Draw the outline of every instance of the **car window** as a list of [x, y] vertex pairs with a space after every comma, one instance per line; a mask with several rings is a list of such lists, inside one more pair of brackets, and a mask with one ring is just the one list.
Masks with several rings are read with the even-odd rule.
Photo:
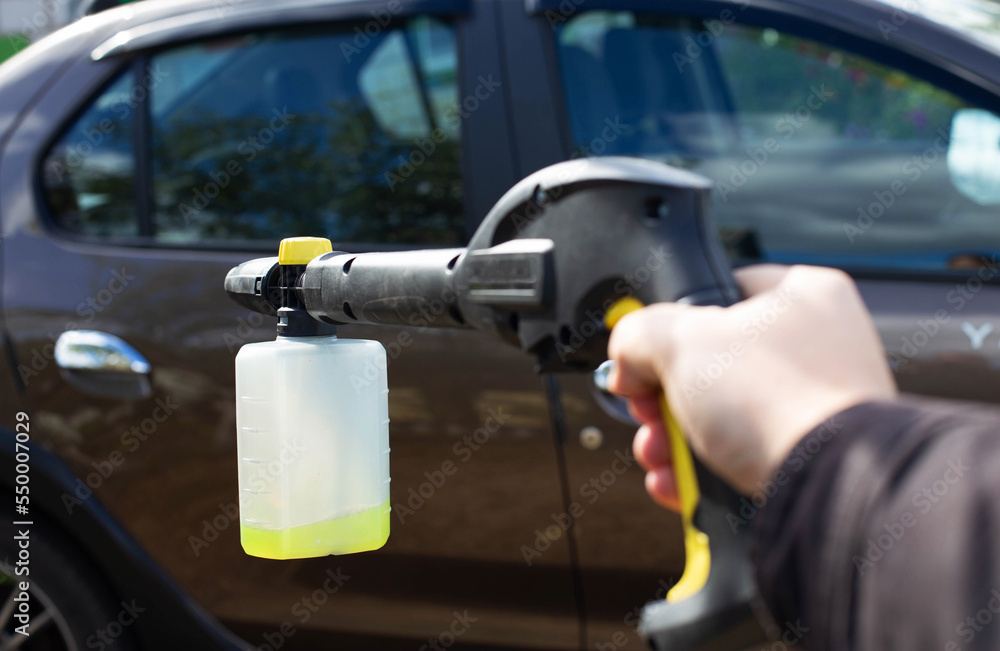
[[936, 270], [966, 266], [968, 260], [1000, 252], [1000, 118], [946, 91], [902, 71], [852, 53], [772, 29], [746, 26], [734, 22], [734, 12], [715, 20], [598, 11], [582, 13], [558, 28], [560, 62], [575, 155], [631, 155], [655, 159], [702, 173], [714, 181], [714, 215], [733, 256], [745, 259], [852, 266]]
[[126, 237], [138, 235], [138, 222], [135, 211], [133, 137], [136, 98], [133, 94], [132, 74], [128, 73], [117, 79], [76, 119], [49, 151], [43, 163], [43, 181], [50, 210], [61, 226], [70, 232], [105, 237]]
[[[406, 29], [381, 32], [360, 48], [354, 31], [275, 34], [193, 46], [161, 54], [152, 60], [171, 84], [152, 90], [151, 101], [154, 220], [158, 238], [171, 241], [238, 240], [271, 240], [294, 235], [324, 235], [337, 242], [420, 244], [460, 244], [464, 239], [457, 122], [454, 118], [457, 101], [455, 42], [451, 27], [426, 19], [413, 20]], [[433, 53], [424, 44], [433, 39], [447, 43], [443, 50]]]
[[[148, 148], [151, 196], [141, 198], [150, 207], [152, 238], [170, 244], [266, 241], [301, 235], [325, 236], [336, 242], [435, 246], [462, 244], [466, 239], [459, 160], [459, 132], [456, 45], [453, 27], [424, 16], [361, 39], [353, 29], [324, 27], [246, 35], [184, 46], [154, 54], [147, 63], [154, 78], [148, 89]], [[56, 205], [54, 187], [47, 183], [50, 206], [61, 224], [70, 228], [71, 215]], [[129, 223], [130, 233], [135, 233], [135, 207], [119, 202], [113, 212]], [[72, 142], [75, 134], [96, 119], [91, 109], [63, 139]], [[89, 223], [73, 229], [89, 235], [106, 235]], [[133, 166], [115, 178], [132, 180]], [[79, 190], [62, 194], [81, 200]], [[91, 174], [100, 178], [103, 167]]]

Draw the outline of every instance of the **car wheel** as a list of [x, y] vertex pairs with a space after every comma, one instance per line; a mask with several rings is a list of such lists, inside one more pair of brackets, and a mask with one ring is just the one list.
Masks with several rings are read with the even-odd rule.
[[[137, 615], [130, 614], [127, 603], [118, 603], [102, 578], [92, 569], [90, 561], [80, 552], [66, 543], [66, 537], [34, 517], [30, 528], [28, 548], [28, 575], [24, 574], [24, 565], [18, 566], [20, 549], [14, 537], [19, 534], [9, 515], [0, 521], [0, 651], [19, 649], [26, 651], [81, 651], [91, 649], [130, 651], [136, 648], [133, 637], [127, 626]], [[29, 617], [28, 638], [15, 630], [22, 624], [16, 616], [25, 608]], [[24, 594], [20, 588], [25, 579], [29, 582], [26, 607], [22, 606]]]

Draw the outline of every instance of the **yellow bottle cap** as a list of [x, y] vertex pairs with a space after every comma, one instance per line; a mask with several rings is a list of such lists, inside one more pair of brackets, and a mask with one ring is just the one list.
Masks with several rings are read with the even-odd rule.
[[313, 237], [284, 238], [279, 244], [279, 265], [300, 265], [307, 264], [322, 254], [332, 252], [332, 245], [330, 239]]

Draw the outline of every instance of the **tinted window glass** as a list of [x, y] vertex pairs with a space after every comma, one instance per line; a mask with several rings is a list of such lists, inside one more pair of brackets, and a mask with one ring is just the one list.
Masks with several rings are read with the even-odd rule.
[[78, 234], [107, 237], [138, 236], [138, 220], [136, 216], [134, 186], [133, 125], [136, 103], [131, 74], [125, 74], [98, 96], [52, 147], [43, 163], [43, 180], [46, 198], [53, 218], [65, 229]]
[[360, 49], [351, 30], [278, 33], [191, 46], [158, 55], [153, 61], [165, 79], [151, 93], [154, 220], [158, 239], [176, 242], [216, 240], [273, 240], [296, 235], [323, 235], [340, 242], [459, 245], [465, 238], [459, 163], [455, 39], [451, 27], [422, 17], [411, 21], [405, 29], [385, 30]]
[[772, 30], [689, 18], [639, 15], [628, 12], [588, 12], [573, 19], [559, 30], [560, 60], [577, 155], [623, 154], [647, 157], [700, 172], [715, 181], [715, 215], [736, 257], [850, 266], [938, 269], [963, 266], [976, 257], [1000, 252], [1000, 117], [971, 106], [954, 95], [906, 73], [836, 48]]

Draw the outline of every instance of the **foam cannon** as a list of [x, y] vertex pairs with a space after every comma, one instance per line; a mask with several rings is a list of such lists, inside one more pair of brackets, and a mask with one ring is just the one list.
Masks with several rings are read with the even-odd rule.
[[[559, 163], [528, 176], [504, 195], [486, 216], [465, 248], [365, 253], [334, 252], [326, 240], [300, 238], [283, 242], [281, 256], [249, 261], [232, 269], [224, 284], [231, 298], [251, 310], [278, 317], [279, 340], [253, 346], [293, 347], [297, 356], [293, 362], [255, 361], [254, 374], [279, 373], [280, 379], [260, 386], [237, 386], [237, 396], [266, 400], [237, 406], [243, 464], [243, 437], [255, 435], [270, 442], [245, 450], [263, 458], [277, 450], [275, 431], [309, 411], [308, 422], [295, 422], [294, 432], [313, 431], [351, 414], [313, 446], [308, 459], [351, 481], [337, 485], [337, 477], [309, 484], [299, 471], [300, 485], [286, 491], [263, 520], [245, 509], [241, 516], [244, 546], [270, 535], [259, 556], [292, 557], [356, 551], [379, 547], [388, 535], [388, 457], [387, 430], [383, 432], [384, 377], [375, 383], [378, 395], [358, 397], [344, 383], [325, 386], [324, 409], [316, 410], [301, 397], [312, 383], [329, 380], [330, 370], [381, 354], [367, 342], [336, 339], [337, 325], [358, 324], [477, 329], [534, 356], [539, 372], [591, 372], [606, 361], [609, 332], [624, 312], [657, 302], [728, 306], [741, 297], [708, 214], [710, 183], [700, 176], [653, 162], [611, 157]], [[767, 618], [761, 606], [743, 533], [732, 532], [725, 515], [738, 512], [739, 496], [694, 457], [664, 404], [682, 511], [686, 563], [683, 576], [664, 601], [650, 603], [643, 611], [639, 630], [656, 650], [740, 649], [766, 640]], [[285, 533], [300, 526], [285, 514], [297, 510], [319, 518], [300, 535]], [[341, 503], [316, 507], [317, 499], [308, 486], [347, 496]], [[246, 426], [255, 410], [272, 412], [266, 427]], [[241, 480], [254, 469], [241, 467]], [[337, 530], [336, 522], [355, 519]], [[323, 513], [338, 515], [322, 522]]]

